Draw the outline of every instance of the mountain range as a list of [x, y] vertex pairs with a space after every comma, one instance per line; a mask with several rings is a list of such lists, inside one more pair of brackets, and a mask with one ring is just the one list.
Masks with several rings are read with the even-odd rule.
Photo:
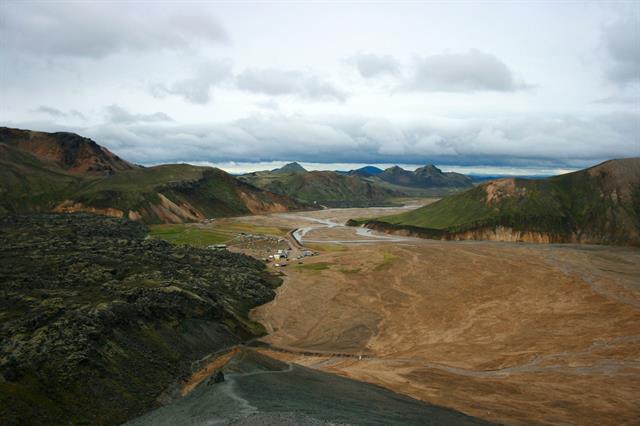
[[201, 220], [205, 218], [303, 209], [311, 207], [285, 196], [260, 189], [239, 180], [219, 169], [181, 164], [173, 164], [150, 167], [137, 166], [120, 158], [90, 139], [70, 133], [48, 133], [6, 128], [0, 128], [0, 213], [43, 212], [91, 212], [143, 221], [149, 223], [177, 223]]
[[139, 166], [122, 159], [94, 141], [73, 133], [63, 132], [50, 133], [0, 127], [0, 214], [31, 212], [90, 212], [152, 223], [177, 223], [201, 220], [205, 218], [317, 208], [319, 205], [335, 207], [359, 207], [392, 205], [394, 198], [405, 196], [442, 196], [473, 185], [469, 177], [456, 173], [444, 173], [432, 164], [412, 172], [396, 166], [383, 170], [371, 165], [345, 173], [330, 171], [308, 171], [295, 162], [273, 170], [251, 173], [235, 177], [219, 169], [181, 164], [169, 164], [150, 167]]
[[334, 207], [358, 207], [391, 205], [393, 198], [407, 196], [442, 196], [473, 186], [472, 180], [466, 176], [458, 173], [443, 172], [434, 165], [428, 165], [413, 171], [405, 170], [398, 166], [391, 167], [385, 170], [372, 166], [367, 166], [346, 172], [336, 171], [308, 171], [297, 163], [290, 163], [282, 167], [269, 171], [252, 172], [238, 177], [242, 180], [260, 188], [305, 202]]
[[561, 242], [640, 245], [640, 157], [608, 161], [584, 170], [543, 179], [504, 178], [488, 182], [410, 212], [369, 221], [364, 224], [370, 228], [440, 239], [481, 239], [511, 241]]
[[356, 175], [347, 175], [332, 171], [307, 171], [296, 163], [290, 163], [279, 169], [269, 171], [255, 172], [243, 175], [238, 178], [243, 181], [268, 191], [296, 199], [302, 202], [335, 207], [352, 207], [356, 206], [363, 207], [374, 205], [386, 205], [392, 197], [400, 195], [399, 193], [379, 186], [365, 180], [361, 177]]

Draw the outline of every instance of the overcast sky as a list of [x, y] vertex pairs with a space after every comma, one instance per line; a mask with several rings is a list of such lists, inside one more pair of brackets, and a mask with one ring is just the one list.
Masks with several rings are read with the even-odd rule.
[[0, 125], [50, 131], [67, 129], [92, 138], [126, 159], [145, 164], [180, 161], [219, 164], [240, 170], [294, 160], [314, 165], [325, 163], [421, 164], [432, 163], [468, 170], [495, 170], [499, 168], [558, 171], [587, 166], [614, 157], [640, 156], [640, 2], [563, 2], [341, 3], [194, 3], [54, 2], [4, 1], [0, 3]]

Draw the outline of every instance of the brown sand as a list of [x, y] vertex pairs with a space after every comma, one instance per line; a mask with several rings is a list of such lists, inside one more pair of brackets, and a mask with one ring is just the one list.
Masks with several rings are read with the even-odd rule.
[[[471, 242], [408, 241], [400, 243], [384, 243], [332, 246], [338, 248], [286, 269], [287, 277], [275, 300], [251, 313], [271, 333], [264, 340], [276, 346], [330, 353], [365, 354], [363, 359], [297, 355], [274, 352], [270, 355], [349, 377], [375, 383], [422, 400], [449, 407], [490, 420], [512, 424], [529, 423], [566, 424], [639, 424], [640, 415], [640, 318], [640, 252], [636, 249], [587, 246], [559, 246]], [[342, 230], [326, 228], [332, 239]], [[258, 219], [265, 225], [270, 221], [263, 216]]]

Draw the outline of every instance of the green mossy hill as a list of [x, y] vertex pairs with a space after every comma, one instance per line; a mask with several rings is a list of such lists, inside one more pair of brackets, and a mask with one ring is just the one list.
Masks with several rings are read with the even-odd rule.
[[147, 237], [147, 227], [137, 222], [84, 214], [45, 214], [0, 217], [0, 424], [81, 424], [104, 425], [119, 424], [156, 406], [169, 395], [170, 386], [190, 373], [191, 363], [206, 355], [262, 333], [262, 328], [248, 319], [249, 309], [272, 300], [280, 280], [266, 273], [263, 263], [243, 255], [175, 245]]
[[411, 187], [426, 188], [468, 188], [472, 186], [472, 180], [467, 176], [453, 172], [443, 172], [434, 165], [427, 165], [412, 171], [405, 170], [398, 166], [392, 167], [375, 176], [382, 180], [392, 184]]
[[50, 211], [67, 212], [90, 212], [141, 220], [147, 223], [176, 223], [197, 221], [205, 218], [242, 215], [301, 209], [308, 206], [284, 196], [257, 188], [239, 180], [219, 169], [181, 164], [173, 164], [150, 167], [138, 167], [124, 161], [89, 139], [69, 133], [48, 133], [14, 129], [0, 128], [0, 215]]
[[297, 171], [293, 173], [271, 172], [260, 172], [252, 173], [239, 177], [244, 181], [268, 191], [297, 199], [304, 203], [315, 203], [335, 207], [360, 207], [390, 205], [390, 199], [401, 194], [394, 191], [383, 188], [367, 181], [356, 175], [349, 176], [330, 171], [321, 171], [303, 172]]
[[305, 173], [308, 171], [298, 163], [297, 162], [293, 162], [287, 164], [282, 167], [275, 169], [271, 170], [271, 173]]
[[380, 218], [369, 223], [381, 230], [386, 222], [389, 230], [405, 230], [436, 238], [453, 237], [457, 234], [501, 226], [518, 231], [538, 233], [550, 236], [553, 242], [583, 242], [609, 244], [640, 245], [640, 157], [609, 161], [588, 169], [544, 179], [535, 180], [519, 179], [500, 179], [445, 198], [437, 202], [407, 213]]

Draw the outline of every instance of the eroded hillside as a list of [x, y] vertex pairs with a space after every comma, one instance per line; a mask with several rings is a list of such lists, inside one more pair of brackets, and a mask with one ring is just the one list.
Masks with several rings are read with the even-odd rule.
[[181, 164], [173, 164], [150, 167], [134, 166], [114, 155], [93, 141], [71, 133], [47, 133], [5, 128], [0, 129], [0, 214], [35, 212], [87, 212], [144, 221], [148, 223], [176, 223], [198, 221], [206, 218], [258, 213], [279, 212], [310, 207], [288, 197], [257, 188], [239, 180], [219, 169]]

